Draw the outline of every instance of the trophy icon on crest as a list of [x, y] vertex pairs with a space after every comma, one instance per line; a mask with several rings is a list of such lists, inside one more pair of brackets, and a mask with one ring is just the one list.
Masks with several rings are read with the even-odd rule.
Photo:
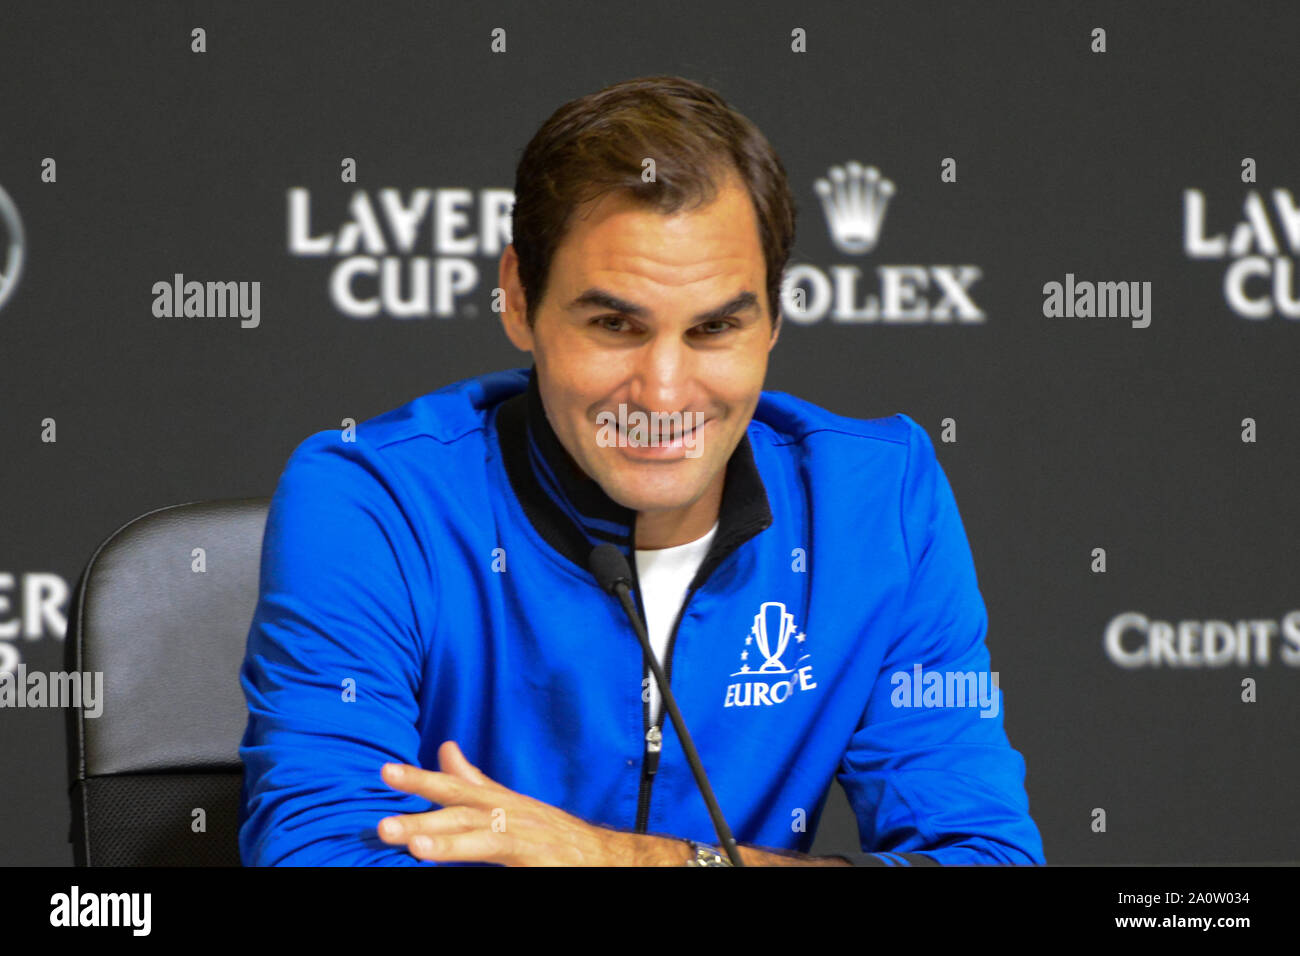
[[[754, 631], [758, 646], [765, 659], [758, 672], [789, 672], [782, 664], [780, 659], [786, 648], [794, 628], [793, 615], [787, 612], [782, 602], [764, 602], [755, 618]], [[771, 636], [776, 635], [776, 648], [774, 653], [771, 649]]]

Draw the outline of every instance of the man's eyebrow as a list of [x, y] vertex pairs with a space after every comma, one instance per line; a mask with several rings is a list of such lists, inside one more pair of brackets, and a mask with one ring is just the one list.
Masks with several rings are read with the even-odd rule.
[[[622, 313], [637, 318], [643, 318], [649, 313], [645, 307], [620, 298], [602, 289], [594, 287], [586, 290], [565, 306], [566, 311], [575, 311], [587, 308], [601, 308]], [[691, 320], [697, 322], [718, 320], [734, 313], [757, 307], [759, 303], [756, 293], [746, 290], [719, 306], [698, 314]]]

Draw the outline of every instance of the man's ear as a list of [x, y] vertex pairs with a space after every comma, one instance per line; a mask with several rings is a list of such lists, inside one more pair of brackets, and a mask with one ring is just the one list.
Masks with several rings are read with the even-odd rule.
[[526, 317], [526, 298], [518, 274], [518, 258], [512, 242], [506, 246], [501, 255], [498, 272], [498, 287], [504, 291], [501, 316], [504, 330], [512, 343], [522, 351], [532, 352], [533, 346], [532, 330], [528, 325]]
[[778, 309], [776, 320], [772, 331], [771, 340], [769, 344], [769, 351], [775, 346], [781, 330], [784, 318], [783, 310]]

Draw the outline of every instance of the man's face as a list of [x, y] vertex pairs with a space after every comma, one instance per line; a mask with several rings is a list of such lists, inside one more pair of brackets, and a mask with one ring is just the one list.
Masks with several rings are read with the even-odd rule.
[[[753, 416], [765, 378], [768, 354], [777, 340], [768, 315], [764, 261], [756, 214], [744, 185], [733, 176], [709, 205], [665, 216], [613, 192], [580, 209], [551, 263], [547, 289], [530, 330], [526, 322], [513, 247], [508, 247], [501, 261], [501, 285], [507, 292], [506, 332], [517, 347], [533, 353], [540, 393], [552, 428], [577, 465], [617, 503], [638, 512], [662, 512], [688, 508], [710, 491], [719, 495], [726, 464]], [[659, 447], [632, 447], [632, 435], [602, 427], [611, 417], [618, 426], [620, 404], [626, 405], [624, 416], [679, 413], [688, 430], [678, 447], [664, 447], [675, 435], [657, 435]], [[618, 434], [616, 445], [600, 440]]]

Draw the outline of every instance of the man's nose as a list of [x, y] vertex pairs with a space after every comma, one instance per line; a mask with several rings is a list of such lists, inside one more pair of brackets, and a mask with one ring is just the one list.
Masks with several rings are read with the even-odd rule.
[[686, 346], [674, 337], [658, 336], [646, 346], [634, 376], [631, 399], [635, 406], [647, 412], [658, 411], [668, 413], [683, 410], [682, 403], [688, 396], [688, 388], [694, 374], [696, 358]]

